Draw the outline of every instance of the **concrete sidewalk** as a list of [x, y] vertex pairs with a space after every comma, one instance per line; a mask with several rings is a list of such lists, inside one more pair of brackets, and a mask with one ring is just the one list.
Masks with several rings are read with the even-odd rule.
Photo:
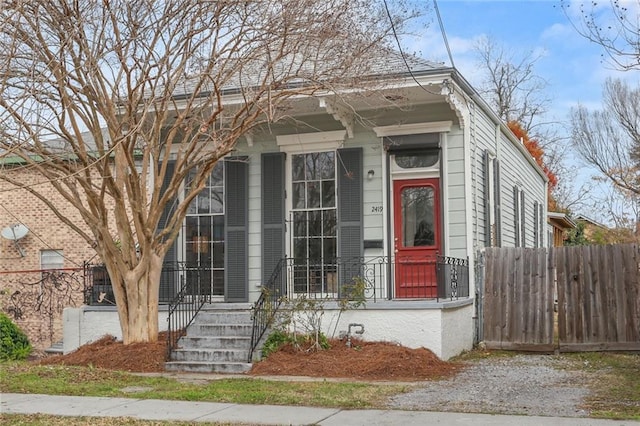
[[61, 416], [130, 417], [139, 419], [196, 422], [224, 422], [267, 425], [365, 425], [369, 426], [382, 425], [469, 425], [480, 426], [543, 425], [576, 426], [638, 426], [638, 422], [572, 418], [498, 415], [389, 410], [346, 410], [330, 408], [260, 405], [246, 405], [223, 403], [130, 399], [124, 398], [57, 396], [30, 394], [0, 394], [0, 412], [8, 414], [47, 414]]

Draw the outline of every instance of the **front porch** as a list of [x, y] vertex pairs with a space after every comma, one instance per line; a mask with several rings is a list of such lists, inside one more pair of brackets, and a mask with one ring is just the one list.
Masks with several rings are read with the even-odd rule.
[[[174, 294], [161, 294], [160, 327], [169, 331], [169, 346], [171, 351], [182, 346], [181, 337], [189, 334], [192, 328], [203, 329], [200, 312], [218, 312], [222, 314], [238, 309], [251, 312], [249, 360], [257, 358], [254, 353], [267, 332], [278, 309], [286, 309], [282, 302], [302, 295], [322, 301], [325, 317], [323, 331], [327, 336], [336, 337], [349, 331], [355, 324], [364, 331], [359, 337], [372, 341], [392, 341], [408, 347], [426, 347], [445, 360], [471, 347], [473, 340], [473, 299], [469, 297], [469, 273], [467, 260], [443, 256], [400, 258], [384, 256], [330, 260], [290, 258], [281, 259], [268, 281], [261, 284], [261, 292], [257, 302], [244, 304], [224, 303], [223, 294], [216, 294], [210, 280], [201, 278], [211, 276], [211, 271], [181, 263], [166, 264], [162, 270], [163, 289], [174, 288]], [[78, 329], [91, 329], [91, 337], [103, 325], [110, 325], [110, 330], [100, 330], [104, 334], [119, 335], [117, 313], [110, 299], [108, 277], [95, 268], [87, 274], [87, 306], [67, 315], [67, 325], [77, 324]], [[358, 308], [345, 310], [341, 301], [358, 301]], [[74, 340], [77, 345], [87, 343], [80, 338]], [[65, 342], [65, 352], [74, 349]], [[68, 329], [69, 334], [81, 335]]]

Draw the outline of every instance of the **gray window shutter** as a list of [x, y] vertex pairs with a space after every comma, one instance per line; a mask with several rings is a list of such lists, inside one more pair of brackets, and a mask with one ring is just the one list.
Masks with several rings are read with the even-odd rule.
[[521, 238], [520, 237], [520, 229], [521, 231], [520, 222], [520, 210], [519, 205], [520, 203], [519, 190], [517, 186], [514, 186], [513, 189], [514, 214], [514, 221], [515, 247], [520, 247]]
[[489, 163], [491, 161], [488, 150], [485, 150], [483, 158], [484, 178], [484, 215], [485, 243], [485, 247], [492, 247], [491, 212], [490, 193], [492, 188], [490, 188]]
[[521, 213], [520, 217], [521, 233], [521, 237], [522, 247], [526, 247], [526, 232], [525, 225], [526, 219], [525, 221], [526, 216], [525, 201], [525, 194], [524, 190], [521, 190], [520, 195], [520, 209]]
[[539, 212], [538, 216], [539, 222], [539, 235], [540, 247], [544, 247], [545, 222], [544, 211], [543, 205], [544, 204], [540, 203], [538, 204]]
[[494, 207], [495, 223], [496, 230], [495, 231], [496, 240], [495, 241], [495, 246], [501, 247], [501, 211], [500, 170], [500, 163], [497, 158], [493, 159], [494, 165], [494, 187], [495, 203]]
[[540, 247], [539, 234], [539, 216], [538, 201], [534, 201], [534, 206], [533, 204], [534, 212], [534, 247]]
[[[169, 303], [178, 292], [178, 286], [177, 247], [177, 243], [175, 240], [165, 255], [163, 263], [163, 269], [161, 275], [159, 291], [159, 299], [160, 303]], [[174, 197], [165, 207], [158, 224], [158, 231], [164, 230], [177, 205], [177, 201]], [[164, 194], [175, 172], [175, 161], [170, 161], [167, 165], [167, 170], [161, 188], [161, 193]]]
[[285, 153], [264, 153], [262, 157], [262, 172], [261, 176], [262, 194], [262, 283], [267, 283], [281, 259], [285, 258]]
[[248, 237], [247, 233], [248, 221], [248, 157], [232, 157], [225, 159], [225, 270], [225, 302], [248, 302]]
[[362, 226], [363, 206], [363, 189], [362, 185], [363, 175], [362, 148], [338, 150], [337, 175], [338, 203], [338, 255], [342, 269], [339, 273], [339, 283], [344, 284], [350, 282], [353, 277], [361, 275], [360, 267], [363, 254], [363, 230]]

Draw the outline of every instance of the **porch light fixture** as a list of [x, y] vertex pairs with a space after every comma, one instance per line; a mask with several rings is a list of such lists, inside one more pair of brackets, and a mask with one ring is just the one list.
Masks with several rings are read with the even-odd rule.
[[372, 169], [368, 171], [367, 176], [368, 180], [372, 180], [375, 174], [375, 171]]

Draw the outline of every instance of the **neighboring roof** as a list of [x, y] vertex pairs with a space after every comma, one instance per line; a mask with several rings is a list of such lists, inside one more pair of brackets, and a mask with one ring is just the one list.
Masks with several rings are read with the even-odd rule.
[[[59, 154], [60, 158], [67, 159], [72, 159], [74, 157], [67, 141], [61, 138], [56, 138], [45, 141], [51, 152]], [[3, 150], [0, 153], [0, 166], [13, 166], [25, 164], [25, 160], [18, 155], [14, 154], [10, 154]], [[90, 132], [84, 132], [80, 135], [91, 156], [95, 151], [97, 156], [98, 156], [93, 134]], [[105, 141], [109, 141], [110, 137], [107, 128], [101, 129]], [[30, 156], [33, 161], [42, 161], [42, 157], [40, 155], [32, 154]]]
[[599, 227], [603, 229], [608, 229], [608, 227], [607, 226], [592, 219], [584, 215], [578, 215], [573, 218], [576, 222], [583, 222], [587, 224]]
[[568, 214], [560, 212], [548, 212], [547, 217], [549, 223], [555, 227], [563, 230], [576, 228], [577, 226], [576, 222], [569, 217]]

